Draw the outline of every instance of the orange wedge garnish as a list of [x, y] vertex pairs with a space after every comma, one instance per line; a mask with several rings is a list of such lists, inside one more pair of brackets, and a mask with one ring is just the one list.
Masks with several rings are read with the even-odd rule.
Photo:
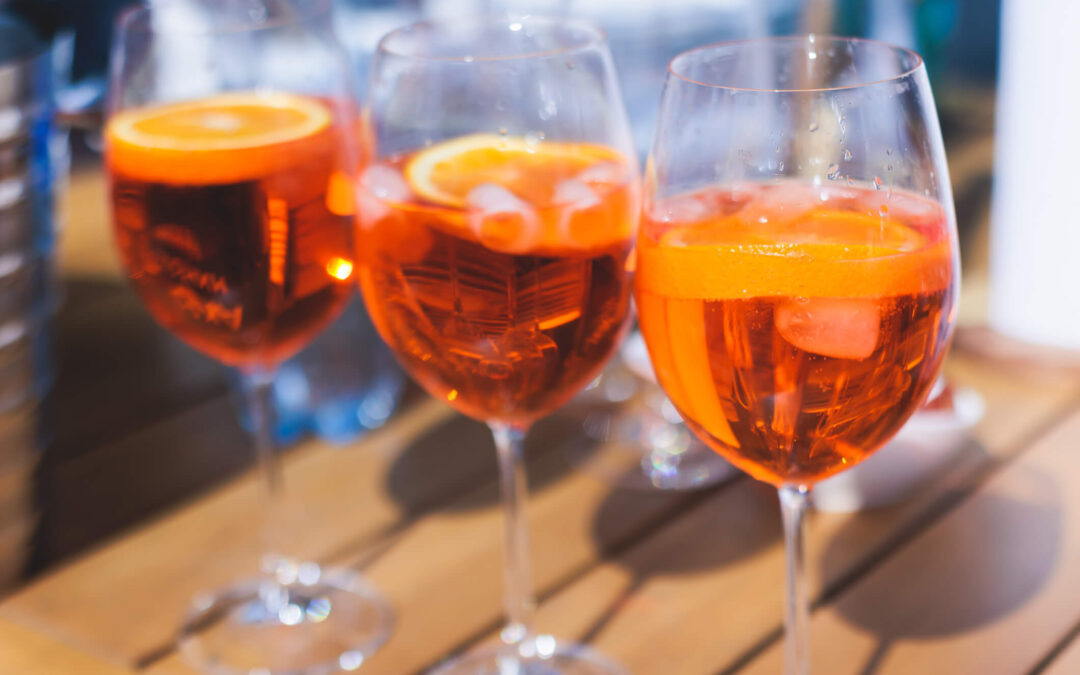
[[659, 243], [644, 237], [639, 243], [638, 284], [644, 289], [670, 297], [716, 300], [767, 296], [868, 298], [938, 290], [949, 283], [951, 276], [951, 255], [945, 242], [930, 244], [924, 235], [902, 223], [873, 216], [820, 209], [789, 222], [773, 224], [744, 222], [735, 217], [669, 228], [660, 237]]
[[405, 166], [405, 178], [414, 192], [428, 201], [445, 206], [464, 207], [471, 191], [484, 184], [498, 185], [535, 207], [550, 205], [554, 201], [558, 183], [573, 178], [595, 164], [606, 161], [621, 162], [623, 158], [611, 149], [598, 145], [540, 141], [531, 141], [525, 137], [490, 134], [473, 134], [444, 141], [416, 153]]
[[126, 176], [152, 182], [191, 184], [217, 184], [250, 180], [307, 161], [332, 149], [332, 142], [328, 133], [332, 120], [331, 111], [320, 101], [307, 97], [282, 93], [237, 92], [173, 104], [127, 110], [111, 118], [105, 131], [108, 159], [111, 169]]
[[456, 236], [474, 240], [495, 251], [516, 254], [553, 254], [593, 250], [614, 245], [629, 245], [636, 227], [638, 205], [633, 163], [609, 147], [580, 143], [553, 142], [493, 134], [474, 134], [451, 139], [416, 152], [403, 165], [403, 179], [419, 203], [399, 203], [402, 210], [430, 213], [429, 224], [451, 231]]

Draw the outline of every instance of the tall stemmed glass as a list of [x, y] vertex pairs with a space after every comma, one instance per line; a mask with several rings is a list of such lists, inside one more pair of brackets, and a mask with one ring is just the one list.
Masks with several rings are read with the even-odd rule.
[[659, 381], [697, 435], [733, 464], [779, 489], [787, 548], [786, 673], [808, 673], [808, 594], [803, 572], [802, 519], [809, 489], [819, 480], [853, 466], [889, 439], [927, 396], [940, 369], [950, 338], [959, 283], [954, 211], [940, 131], [924, 66], [915, 53], [876, 42], [808, 36], [714, 45], [682, 53], [671, 62], [647, 173], [635, 292], [640, 323]]
[[[188, 344], [241, 372], [268, 503], [267, 545], [283, 545], [281, 472], [272, 448], [269, 391], [278, 364], [299, 350], [338, 315], [353, 294], [353, 189], [356, 160], [353, 135], [359, 118], [352, 98], [350, 73], [330, 29], [329, 0], [189, 0], [130, 10], [119, 22], [112, 60], [106, 150], [117, 242], [131, 283], [157, 322]], [[356, 666], [387, 637], [391, 615], [380, 599], [354, 576], [288, 557], [297, 552], [278, 547], [263, 557], [263, 576], [199, 599], [181, 632], [180, 649], [195, 665], [214, 673], [318, 673]]]
[[440, 671], [458, 673], [609, 673], [614, 668], [586, 651], [534, 633], [522, 442], [531, 423], [565, 403], [597, 374], [622, 338], [630, 313], [631, 253], [637, 221], [638, 180], [628, 126], [606, 43], [599, 30], [579, 22], [529, 17], [517, 19], [482, 19], [416, 24], [389, 34], [380, 44], [374, 61], [370, 100], [375, 162], [360, 176], [360, 285], [374, 323], [408, 371], [431, 393], [491, 427], [497, 448], [506, 525], [505, 602], [508, 624], [502, 632], [504, 648], [468, 656]]

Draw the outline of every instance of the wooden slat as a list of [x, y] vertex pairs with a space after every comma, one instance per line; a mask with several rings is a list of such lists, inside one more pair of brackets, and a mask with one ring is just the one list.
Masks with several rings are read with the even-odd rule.
[[1080, 640], [1075, 635], [1072, 640], [1041, 673], [1041, 675], [1075, 675], [1080, 672]]
[[[0, 605], [0, 615], [34, 626], [47, 627], [67, 642], [96, 649], [118, 662], [131, 663], [168, 643], [189, 599], [196, 592], [223, 584], [256, 570], [257, 531], [262, 502], [259, 489], [250, 476], [44, 578]], [[384, 482], [395, 461], [409, 463], [408, 454], [425, 441], [425, 432], [439, 428], [452, 414], [442, 403], [430, 402], [418, 405], [395, 422], [348, 451], [314, 443], [288, 454], [286, 488], [291, 495], [304, 495], [303, 507], [310, 520], [298, 539], [296, 550], [318, 558], [399, 525], [409, 512], [386, 493]], [[444, 491], [482, 471], [477, 454], [456, 446], [462, 440], [476, 440], [459, 430], [443, 439], [447, 452], [459, 452], [462, 462], [398, 468], [414, 481], [418, 493]], [[200, 451], [235, 452], [235, 448], [209, 445]], [[199, 424], [206, 420], [180, 418], [175, 424]], [[217, 437], [210, 428], [205, 436], [210, 443]], [[158, 431], [147, 435], [160, 438]]]
[[[831, 673], [972, 673], [1009, 675], [1029, 671], [1077, 621], [1080, 592], [1080, 502], [1080, 456], [1075, 449], [1080, 433], [1079, 412], [1060, 424], [956, 509], [891, 557], [826, 608], [815, 613], [813, 620], [813, 658], [817, 671]], [[780, 667], [781, 651], [777, 646], [753, 662], [747, 673], [776, 673]]]
[[[445, 584], [443, 577], [426, 575], [436, 589], [426, 589], [414, 604], [421, 608], [445, 586], [457, 593], [490, 586], [497, 577], [498, 537], [493, 448], [485, 427], [452, 414], [443, 404], [429, 401], [420, 405], [351, 450], [338, 450], [314, 442], [287, 457], [287, 481], [294, 534], [291, 549], [318, 560], [351, 560], [367, 546], [391, 536], [392, 548], [372, 568], [376, 582], [389, 573], [386, 585], [393, 599], [395, 584], [407, 598], [413, 598], [415, 579], [426, 573], [414, 566], [464, 555], [462, 574], [471, 575], [475, 583]], [[219, 586], [255, 570], [255, 526], [261, 503], [251, 480], [241, 481], [48, 577], [0, 605], [0, 614], [48, 629], [71, 643], [92, 646], [118, 661], [132, 664], [167, 647], [185, 605], [195, 592]], [[610, 489], [582, 476], [575, 482], [557, 485], [560, 498], [549, 522], [554, 543], [537, 562], [554, 579], [597, 556], [585, 524], [574, 556], [562, 557], [558, 552], [563, 517], [588, 522], [587, 508]], [[529, 439], [529, 453], [542, 463], [533, 476], [546, 494], [548, 485], [569, 469], [557, 449], [579, 432], [558, 419], [539, 426]], [[497, 588], [492, 588], [490, 602], [479, 602], [477, 623], [460, 622], [461, 631], [482, 631], [498, 615]], [[398, 541], [394, 536], [420, 514], [453, 498], [444, 527], [421, 523], [408, 528]], [[672, 497], [643, 500], [619, 519], [630, 528]], [[455, 537], [468, 537], [470, 543], [457, 553]], [[627, 529], [617, 527], [606, 541], [617, 541]], [[482, 492], [471, 492], [479, 483], [489, 486]], [[454, 635], [443, 645], [449, 648], [460, 636]]]
[[[362, 667], [367, 675], [404, 675], [439, 660], [453, 649], [500, 624], [502, 614], [501, 593], [502, 514], [494, 507], [496, 490], [494, 483], [463, 497], [451, 510], [426, 517], [398, 536], [363, 571], [383, 591], [395, 607], [398, 621], [392, 638]], [[684, 493], [645, 493], [613, 492], [610, 487], [581, 472], [569, 473], [556, 482], [551, 479], [567, 470], [564, 458], [555, 453], [546, 455], [530, 467], [531, 481], [548, 484], [533, 493], [529, 506], [529, 519], [532, 527], [534, 577], [541, 594], [564, 583], [595, 564], [599, 556], [667, 519], [700, 496]], [[190, 673], [175, 654], [148, 669], [155, 675]], [[476, 511], [463, 507], [475, 503], [492, 505]], [[605, 514], [602, 522], [597, 523], [597, 513]]]
[[[769, 488], [746, 480], [671, 521], [671, 525], [614, 560], [601, 565], [545, 602], [538, 616], [541, 628], [568, 638], [589, 640], [594, 646], [637, 673], [712, 674], [733, 665], [780, 630], [783, 582], [783, 555], [775, 496]], [[1025, 440], [1077, 405], [1077, 383], [1068, 379], [1019, 381], [956, 359], [948, 368], [955, 382], [978, 387], [987, 399], [988, 414], [975, 432], [978, 442], [961, 451], [947, 470], [902, 504], [862, 514], [816, 514], [809, 521], [808, 572], [815, 591], [836, 585], [895, 548], [969, 490], [973, 480], [1024, 449]], [[908, 672], [966, 672], [928, 670]]]
[[60, 267], [70, 276], [115, 279], [120, 277], [119, 256], [113, 243], [110, 211], [104, 174], [98, 170], [83, 170], [73, 174], [65, 190], [61, 193], [60, 208], [62, 227], [60, 234], [58, 251]]
[[201, 492], [234, 476], [252, 461], [249, 441], [238, 424], [234, 407], [225, 395], [221, 394], [161, 422], [119, 439], [104, 443], [65, 461], [51, 461], [43, 472], [47, 502], [46, 521], [39, 539], [45, 560], [60, 559], [100, 541], [114, 532], [150, 518], [185, 497]]
[[10, 621], [0, 620], [0, 668], [2, 672], [23, 675], [57, 675], [61, 674], [82, 675], [119, 675], [133, 671], [116, 666], [65, 645]]
[[132, 290], [120, 286], [83, 308], [69, 301], [54, 323], [58, 378], [49, 397], [50, 412], [55, 420], [54, 431], [56, 437], [50, 451], [57, 461], [65, 461], [169, 417], [211, 396], [226, 392], [225, 369], [172, 337], [153, 321]]

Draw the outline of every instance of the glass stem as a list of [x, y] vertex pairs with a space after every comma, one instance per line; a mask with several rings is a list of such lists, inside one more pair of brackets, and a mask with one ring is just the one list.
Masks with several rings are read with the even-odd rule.
[[810, 671], [809, 630], [809, 598], [805, 573], [804, 538], [803, 520], [808, 500], [808, 487], [788, 485], [778, 489], [784, 530], [786, 558], [785, 648], [784, 675], [808, 675]]
[[251, 371], [242, 373], [242, 387], [246, 409], [251, 426], [251, 432], [256, 458], [256, 466], [263, 495], [263, 517], [260, 530], [262, 549], [261, 570], [276, 583], [287, 559], [284, 555], [283, 538], [286, 534], [281, 517], [284, 506], [284, 481], [281, 463], [275, 448], [273, 437], [273, 404], [272, 400], [274, 373], [266, 371]]
[[507, 624], [500, 636], [507, 645], [519, 644], [532, 635], [532, 620], [535, 604], [533, 593], [528, 523], [526, 510], [527, 486], [523, 454], [524, 439], [527, 430], [503, 424], [494, 423], [489, 425], [493, 435], [498, 456], [501, 499], [505, 517], [505, 531], [506, 535], [504, 569], [505, 587], [504, 596]]

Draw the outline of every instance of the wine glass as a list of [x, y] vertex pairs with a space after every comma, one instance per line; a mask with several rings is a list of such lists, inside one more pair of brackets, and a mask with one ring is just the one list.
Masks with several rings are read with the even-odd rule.
[[925, 68], [918, 54], [880, 42], [812, 36], [720, 44], [687, 51], [671, 61], [646, 178], [635, 293], [640, 323], [659, 381], [696, 434], [734, 465], [779, 489], [787, 550], [786, 673], [808, 673], [808, 594], [803, 572], [802, 518], [810, 488], [818, 481], [855, 465], [887, 441], [927, 397], [942, 365], [952, 331], [958, 290], [958, 260], [955, 218], [941, 136]]
[[495, 440], [506, 520], [505, 601], [507, 620], [500, 648], [467, 656], [444, 667], [443, 673], [611, 673], [617, 669], [589, 651], [536, 633], [531, 623], [535, 600], [531, 587], [522, 442], [531, 423], [562, 405], [597, 375], [622, 338], [629, 320], [632, 252], [638, 217], [638, 177], [627, 120], [602, 32], [585, 23], [536, 17], [421, 22], [391, 33], [380, 42], [373, 64], [370, 107], [374, 162], [360, 175], [359, 281], [373, 321], [402, 364], [427, 391], [490, 426]]
[[564, 408], [563, 413], [580, 420], [585, 437], [590, 443], [570, 442], [563, 451], [570, 464], [620, 489], [648, 491], [685, 491], [706, 489], [738, 474], [734, 467], [698, 439], [687, 426], [656, 380], [644, 341], [639, 331], [631, 329], [619, 350], [602, 374]]
[[198, 598], [181, 630], [179, 648], [192, 664], [212, 673], [319, 673], [356, 666], [387, 638], [392, 618], [382, 599], [353, 574], [293, 558], [284, 541], [281, 470], [272, 448], [270, 390], [277, 365], [307, 344], [342, 311], [353, 293], [353, 239], [356, 111], [347, 64], [330, 30], [329, 0], [197, 0], [161, 3], [128, 11], [119, 20], [112, 60], [105, 146], [117, 245], [130, 282], [156, 321], [187, 344], [240, 372], [270, 517], [264, 534], [273, 550], [262, 558], [262, 576]]

